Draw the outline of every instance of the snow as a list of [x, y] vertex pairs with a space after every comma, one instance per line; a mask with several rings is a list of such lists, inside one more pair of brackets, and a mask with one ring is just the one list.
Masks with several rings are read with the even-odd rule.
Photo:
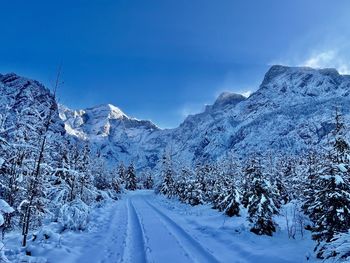
[[1, 168], [5, 161], [4, 159], [0, 157], [0, 168]]
[[346, 164], [338, 164], [337, 166], [340, 171], [344, 173], [348, 171], [345, 165]]
[[[326, 249], [325, 253], [325, 257], [332, 257], [327, 260], [324, 261], [329, 262], [349, 262], [349, 260], [347, 259], [350, 255], [350, 232], [346, 232], [348, 233], [343, 233], [336, 235], [332, 242], [327, 244], [324, 244]], [[335, 257], [334, 253], [336, 253]]]
[[60, 221], [64, 227], [69, 229], [76, 230], [83, 230], [87, 226], [89, 214], [89, 208], [85, 203], [80, 200], [76, 200], [76, 201], [69, 203], [63, 205], [60, 209], [59, 214]]
[[0, 199], [0, 212], [6, 213], [10, 213], [14, 212], [14, 209], [7, 204], [4, 200]]
[[[205, 205], [193, 207], [155, 195], [153, 191], [147, 190], [139, 190], [125, 194], [122, 199], [117, 201], [110, 201], [103, 206], [94, 208], [89, 215], [90, 223], [86, 232], [63, 230], [61, 223], [51, 223], [38, 232], [34, 241], [30, 241], [28, 249], [32, 253], [32, 257], [21, 255], [20, 260], [37, 259], [33, 262], [63, 262], [67, 263], [80, 262], [166, 262], [170, 263], [175, 262], [263, 262], [273, 263], [288, 262], [313, 262], [305, 260], [311, 255], [314, 244], [309, 235], [302, 237], [297, 235], [295, 239], [288, 239], [283, 216], [277, 217], [276, 220], [280, 227], [274, 237], [262, 236], [257, 236], [249, 231], [249, 226], [244, 214], [240, 217], [229, 218]], [[14, 250], [18, 247], [19, 234], [6, 237], [6, 244], [8, 248]], [[13, 260], [17, 258], [8, 251], [8, 257]]]
[[338, 175], [335, 175], [335, 184], [338, 185], [344, 184], [344, 181], [342, 177]]

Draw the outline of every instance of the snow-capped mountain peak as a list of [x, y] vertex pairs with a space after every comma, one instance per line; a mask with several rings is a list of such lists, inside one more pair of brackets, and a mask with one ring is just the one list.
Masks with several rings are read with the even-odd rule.
[[117, 107], [111, 104], [103, 104], [90, 108], [86, 109], [85, 112], [89, 112], [98, 118], [101, 117], [105, 118], [106, 119], [118, 119], [129, 118], [126, 114]]

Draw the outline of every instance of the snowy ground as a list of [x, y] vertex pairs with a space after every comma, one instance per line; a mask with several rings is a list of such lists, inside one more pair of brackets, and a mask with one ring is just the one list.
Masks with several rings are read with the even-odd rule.
[[[41, 234], [46, 238], [38, 238], [36, 242], [31, 242], [29, 248], [33, 257], [24, 257], [19, 258], [7, 253], [13, 262], [63, 262], [67, 263], [74, 262], [94, 263], [101, 262], [130, 262], [134, 263], [143, 262], [231, 262], [279, 262], [311, 262], [305, 259], [311, 255], [314, 244], [308, 234], [303, 238], [299, 236], [294, 239], [289, 239], [283, 224], [284, 220], [282, 217], [278, 218], [280, 227], [274, 237], [257, 236], [249, 232], [248, 226], [244, 216], [240, 217], [229, 218], [207, 206], [192, 207], [157, 196], [151, 191], [138, 191], [128, 193], [123, 199], [94, 210], [91, 216], [92, 221], [88, 231], [79, 233], [69, 231], [57, 234], [60, 230], [58, 225], [51, 224]], [[17, 247], [20, 238], [14, 235], [8, 237], [6, 241], [8, 248]], [[12, 254], [20, 252], [12, 250]]]

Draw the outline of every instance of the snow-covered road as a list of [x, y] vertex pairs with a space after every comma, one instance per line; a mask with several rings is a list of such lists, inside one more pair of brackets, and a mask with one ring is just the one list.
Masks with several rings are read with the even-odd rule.
[[179, 262], [183, 263], [190, 262], [270, 262], [304, 262], [306, 246], [310, 243], [304, 241], [296, 242], [287, 240], [283, 234], [275, 237], [259, 237], [245, 230], [236, 230], [242, 227], [243, 217], [230, 219], [222, 215], [216, 211], [204, 206], [195, 208], [156, 196], [152, 191], [135, 191], [127, 194], [120, 200], [109, 206], [95, 223], [95, 230], [81, 237], [81, 241], [71, 240], [72, 244], [76, 243], [87, 244], [80, 247], [76, 256], [71, 258], [70, 262], [112, 263], [116, 262], [133, 263], [151, 262], [162, 263]]
[[166, 210], [155, 201], [153, 192], [149, 191], [138, 191], [127, 195], [116, 204], [114, 213], [110, 217], [109, 227], [102, 230], [94, 239], [96, 242], [87, 246], [80, 258], [74, 260], [77, 262], [131, 262], [135, 263], [150, 262], [222, 262], [215, 257], [211, 251], [198, 241], [191, 236], [184, 228], [168, 215]]

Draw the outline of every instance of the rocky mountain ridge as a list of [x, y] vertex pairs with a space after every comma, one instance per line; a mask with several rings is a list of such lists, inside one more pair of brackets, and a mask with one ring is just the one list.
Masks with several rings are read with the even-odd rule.
[[[233, 153], [242, 158], [254, 152], [299, 153], [311, 144], [325, 144], [332, 127], [332, 120], [336, 106], [341, 108], [347, 124], [350, 120], [350, 111], [348, 106], [350, 101], [350, 76], [340, 74], [334, 69], [316, 69], [300, 67], [289, 67], [276, 65], [271, 67], [266, 74], [259, 88], [248, 99], [241, 95], [227, 92], [220, 95], [213, 105], [208, 105], [202, 113], [188, 116], [178, 128], [162, 130], [150, 121], [140, 120], [130, 117], [115, 106], [108, 104], [82, 110], [72, 110], [62, 105], [59, 106], [59, 117], [68, 134], [83, 140], [89, 141], [94, 148], [98, 149], [112, 166], [122, 161], [126, 163], [133, 162], [140, 169], [148, 167], [153, 168], [157, 167], [163, 154], [167, 152], [172, 155], [174, 160], [184, 165], [192, 166], [199, 162], [212, 162], [222, 158], [229, 153]], [[32, 81], [28, 84], [26, 79], [13, 74], [0, 75], [0, 82], [2, 86], [10, 87], [14, 84], [15, 90], [2, 91], [3, 100], [10, 96], [20, 97], [18, 91], [29, 89], [36, 97], [49, 96], [46, 89], [36, 81]]]

